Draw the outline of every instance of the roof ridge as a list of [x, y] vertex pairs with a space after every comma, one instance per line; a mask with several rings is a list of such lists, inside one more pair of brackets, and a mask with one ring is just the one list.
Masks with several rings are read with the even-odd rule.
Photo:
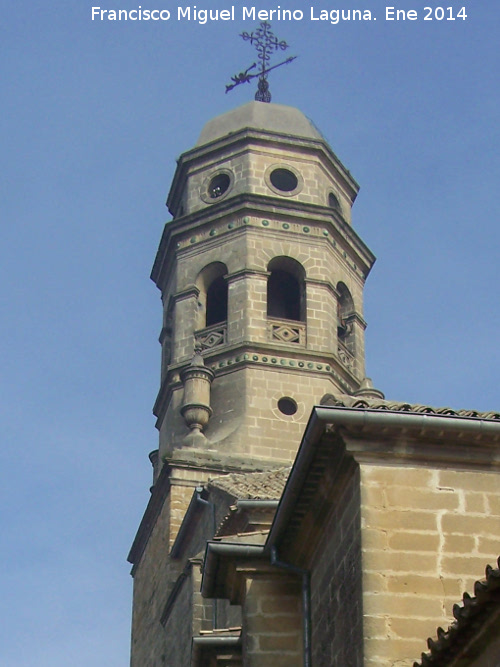
[[437, 639], [428, 638], [427, 643], [429, 649], [428, 653], [422, 653], [421, 661], [413, 663], [413, 667], [428, 667], [445, 664], [442, 660], [456, 654], [457, 648], [472, 639], [477, 630], [478, 621], [485, 619], [492, 610], [492, 603], [499, 604], [500, 582], [500, 556], [497, 560], [497, 568], [487, 565], [485, 571], [485, 579], [476, 581], [474, 585], [474, 598], [465, 592], [462, 599], [462, 605], [457, 604], [453, 605], [453, 614], [455, 621], [449, 626], [447, 631], [440, 627], [437, 628]]
[[338, 398], [334, 397], [329, 398], [322, 403], [324, 406], [332, 405], [357, 409], [364, 409], [383, 410], [395, 412], [407, 412], [425, 414], [447, 415], [451, 416], [495, 421], [500, 420], [500, 412], [492, 411], [480, 411], [468, 409], [456, 409], [448, 407], [436, 407], [424, 404], [412, 403], [382, 399], [359, 398], [355, 396], [349, 396], [345, 395]]

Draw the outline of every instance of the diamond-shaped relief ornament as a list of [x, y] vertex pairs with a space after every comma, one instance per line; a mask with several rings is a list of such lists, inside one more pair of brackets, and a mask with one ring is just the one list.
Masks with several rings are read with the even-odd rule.
[[212, 333], [206, 338], [204, 342], [207, 347], [213, 347], [217, 345], [222, 343], [223, 339], [223, 337], [221, 333]]
[[197, 341], [202, 347], [202, 349], [210, 349], [219, 345], [222, 345], [225, 341], [225, 334], [224, 330], [219, 330], [215, 331], [212, 331], [204, 335], [203, 334], [195, 336]]
[[272, 334], [274, 339], [280, 340], [284, 342], [291, 343], [299, 342], [300, 338], [300, 334], [299, 329], [285, 326], [273, 326]]

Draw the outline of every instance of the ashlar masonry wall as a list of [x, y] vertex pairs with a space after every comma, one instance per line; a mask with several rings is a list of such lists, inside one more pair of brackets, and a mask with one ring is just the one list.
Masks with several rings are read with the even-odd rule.
[[473, 591], [474, 582], [482, 577], [486, 563], [494, 564], [500, 552], [500, 480], [497, 473], [363, 464], [361, 468], [363, 587], [365, 654], [365, 667], [394, 667], [411, 665], [426, 649], [426, 637], [435, 635], [437, 626], [447, 627], [453, 621], [452, 608], [460, 599], [464, 591]]
[[156, 520], [156, 528], [148, 542], [138, 566], [134, 568], [134, 597], [132, 626], [131, 667], [145, 667], [164, 664], [165, 654], [165, 634], [159, 621], [165, 601], [165, 593], [168, 589], [171, 577], [168, 554], [169, 550], [170, 500], [168, 495]]
[[[288, 508], [287, 514], [276, 515], [274, 525], [283, 526], [279, 532], [271, 530], [270, 538], [280, 561], [292, 564], [310, 575], [310, 650], [313, 667], [363, 667], [363, 639], [360, 480], [359, 466], [352, 456], [346, 455], [344, 443], [338, 435], [331, 433], [316, 444], [309, 460], [302, 465], [296, 463], [281, 501], [281, 507]], [[294, 480], [294, 472], [300, 471]]]
[[243, 604], [243, 664], [248, 667], [301, 667], [303, 663], [300, 584], [296, 577], [283, 576], [280, 571], [278, 578], [275, 572], [253, 574], [249, 572], [245, 579], [245, 598]]
[[[206, 539], [212, 536], [212, 512], [204, 507], [195, 523], [194, 533], [187, 553], [178, 559], [171, 558], [170, 552], [194, 491], [196, 482], [200, 483], [208, 474], [198, 470], [197, 479], [188, 471], [177, 469], [169, 472], [168, 487], [157, 516], [148, 517], [152, 524], [143, 550], [133, 567], [134, 587], [131, 663], [131, 667], [156, 667], [162, 665], [181, 667], [189, 664], [192, 634], [199, 632], [203, 623], [211, 622], [210, 610], [201, 602], [199, 594], [201, 559]], [[170, 596], [175, 590], [175, 611], [165, 612]], [[153, 490], [153, 496], [163, 493], [158, 487], [166, 482], [162, 481]], [[176, 642], [169, 641], [168, 636], [176, 636]]]
[[308, 565], [311, 575], [312, 660], [315, 667], [347, 666], [352, 667], [363, 667], [362, 591], [361, 578], [361, 547], [359, 481], [359, 467], [351, 460], [345, 459], [344, 464], [344, 473], [345, 481], [321, 530], [322, 536]]

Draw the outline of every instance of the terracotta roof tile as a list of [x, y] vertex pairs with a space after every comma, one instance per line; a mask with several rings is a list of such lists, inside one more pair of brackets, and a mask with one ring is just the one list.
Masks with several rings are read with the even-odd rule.
[[[462, 605], [455, 604], [453, 608], [453, 614], [456, 620], [446, 631], [441, 628], [437, 629], [437, 639], [428, 638], [429, 653], [423, 653], [420, 662], [414, 662], [413, 667], [433, 667], [451, 664], [453, 659], [458, 656], [463, 648], [478, 635], [491, 616], [500, 613], [500, 557], [497, 562], [499, 568], [495, 569], [488, 565], [486, 569], [485, 580], [475, 582], [474, 597], [464, 592]], [[480, 648], [485, 648], [483, 640]]]
[[382, 410], [398, 412], [405, 412], [444, 415], [473, 418], [488, 420], [500, 420], [500, 413], [492, 411], [487, 412], [483, 412], [472, 410], [458, 409], [458, 410], [447, 407], [436, 407], [425, 405], [377, 399], [365, 398], [359, 398], [345, 395], [340, 397], [336, 397], [329, 395], [322, 400], [322, 405], [334, 405], [343, 407]]
[[290, 472], [291, 466], [272, 471], [249, 473], [233, 473], [213, 478], [209, 481], [208, 487], [214, 487], [225, 491], [238, 499], [273, 500], [278, 500], [281, 496]]

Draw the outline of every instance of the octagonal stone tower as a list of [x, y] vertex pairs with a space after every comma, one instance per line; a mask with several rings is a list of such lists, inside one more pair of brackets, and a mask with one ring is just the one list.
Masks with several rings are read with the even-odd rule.
[[[366, 393], [364, 353], [363, 287], [375, 258], [351, 227], [351, 209], [359, 187], [312, 123], [299, 110], [275, 104], [252, 102], [208, 122], [194, 148], [181, 155], [167, 202], [173, 219], [166, 224], [151, 274], [163, 301], [161, 387], [154, 407], [159, 433], [159, 450], [153, 453], [154, 479], [152, 494], [129, 555], [134, 581], [131, 666], [169, 664], [164, 627], [173, 600], [182, 607], [178, 618], [190, 618], [197, 603], [182, 586], [184, 568], [201, 563], [199, 555], [185, 563], [179, 556], [179, 545], [192, 528], [192, 518], [200, 504], [211, 505], [214, 517], [207, 531], [214, 535], [217, 521], [215, 506], [203, 498], [200, 489], [213, 476], [280, 469], [293, 461], [312, 408], [326, 396]], [[188, 651], [194, 626], [182, 621], [183, 664], [189, 664]]]
[[[311, 409], [326, 394], [355, 394], [365, 376], [364, 351], [363, 286], [375, 258], [351, 227], [351, 209], [359, 187], [314, 125], [297, 109], [280, 105], [252, 102], [207, 122], [195, 147], [181, 155], [167, 202], [173, 220], [166, 225], [151, 275], [161, 292], [164, 311], [162, 335], [162, 384], [154, 409], [160, 434], [158, 473], [163, 462], [209, 469], [256, 469], [292, 462]], [[209, 422], [191, 438], [182, 411], [186, 395], [181, 373], [191, 361], [195, 346], [201, 351], [205, 365], [212, 373]]]

